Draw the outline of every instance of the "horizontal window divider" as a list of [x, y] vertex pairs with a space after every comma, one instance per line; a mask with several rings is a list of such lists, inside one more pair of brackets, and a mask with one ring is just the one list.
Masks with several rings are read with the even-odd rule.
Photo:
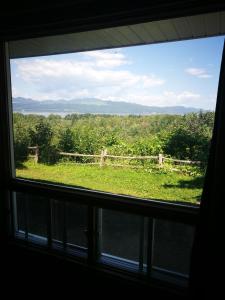
[[42, 196], [46, 196], [63, 201], [69, 201], [76, 203], [83, 204], [99, 208], [103, 208], [126, 212], [153, 218], [162, 219], [178, 222], [191, 225], [195, 225], [197, 221], [199, 210], [199, 206], [182, 203], [178, 203], [151, 199], [151, 200], [129, 196], [113, 194], [73, 187], [63, 185], [59, 185], [17, 178], [14, 178], [10, 180], [8, 188], [10, 191], [29, 193]]
[[100, 258], [99, 258], [98, 262], [101, 263], [108, 265], [115, 268], [119, 268], [121, 270], [130, 272], [134, 272], [140, 275], [144, 272], [140, 272], [139, 267], [139, 263], [135, 261], [130, 260], [120, 257], [119, 257], [105, 253], [102, 253]]

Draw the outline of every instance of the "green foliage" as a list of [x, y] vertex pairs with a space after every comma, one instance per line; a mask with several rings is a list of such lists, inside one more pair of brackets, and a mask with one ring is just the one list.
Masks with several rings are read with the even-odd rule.
[[[214, 112], [200, 112], [182, 116], [172, 115], [126, 116], [110, 115], [74, 114], [68, 115], [64, 118], [54, 115], [47, 117], [32, 115], [24, 115], [17, 113], [14, 114], [14, 132], [15, 156], [17, 161], [21, 161], [26, 160], [28, 151], [26, 147], [38, 145], [40, 148], [40, 161], [47, 163], [53, 163], [60, 160], [58, 153], [59, 151], [92, 154], [100, 154], [101, 150], [106, 148], [109, 153], [116, 155], [123, 155], [154, 156], [160, 153], [174, 158], [207, 161], [214, 119]], [[93, 161], [95, 160], [83, 158], [77, 158], [78, 162]], [[145, 163], [139, 160], [131, 163], [140, 164]]]
[[26, 131], [26, 124], [23, 123], [18, 120], [14, 127], [14, 145], [15, 161], [18, 162], [24, 161], [27, 159], [28, 151], [28, 147], [30, 144], [30, 137], [28, 131], [27, 129]]
[[59, 149], [64, 152], [74, 152], [75, 150], [75, 143], [73, 131], [69, 128], [67, 128], [61, 132], [59, 139]]
[[214, 115], [212, 112], [208, 112], [204, 113], [200, 112], [199, 114], [189, 114], [183, 117], [182, 122], [172, 130], [165, 144], [164, 151], [167, 154], [179, 159], [183, 159], [198, 160], [205, 162], [207, 161], [208, 157], [213, 125], [214, 119]]
[[46, 147], [50, 145], [53, 132], [50, 124], [48, 121], [44, 120], [41, 119], [33, 128], [29, 128], [29, 133], [32, 145], [39, 145], [39, 147]]
[[34, 126], [29, 127], [28, 132], [30, 137], [30, 141], [31, 145], [38, 145], [39, 147], [39, 156], [40, 154], [39, 160], [42, 162], [51, 163], [56, 162], [56, 149], [57, 147], [51, 144], [53, 135], [53, 131], [50, 122], [45, 119], [41, 118]]

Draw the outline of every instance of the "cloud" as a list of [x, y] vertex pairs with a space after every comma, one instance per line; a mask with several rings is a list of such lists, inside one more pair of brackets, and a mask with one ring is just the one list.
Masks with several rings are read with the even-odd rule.
[[157, 93], [149, 93], [148, 90], [132, 89], [134, 90], [128, 90], [124, 93], [122, 99], [120, 94], [116, 95], [116, 93], [109, 94], [101, 92], [97, 96], [97, 98], [114, 101], [123, 101], [145, 105], [152, 106], [191, 106], [199, 108], [200, 107], [204, 107], [207, 99], [203, 98], [200, 94], [189, 91], [182, 91], [178, 92], [170, 91], [162, 91]]
[[[94, 51], [80, 54], [76, 59], [71, 59], [43, 58], [15, 60], [16, 71], [15, 78], [20, 80], [27, 86], [29, 86], [25, 93], [28, 94], [30, 89], [30, 97], [36, 99], [42, 100], [47, 99], [71, 99], [79, 97], [96, 97], [96, 95], [110, 96], [123, 98], [128, 90], [136, 94], [138, 90], [142, 91], [144, 88], [149, 94], [154, 87], [163, 85], [165, 81], [151, 73], [145, 74], [139, 74], [121, 67], [122, 65], [127, 63], [126, 57], [121, 52], [115, 53], [103, 51]], [[24, 89], [20, 96], [24, 96]], [[18, 87], [16, 93], [18, 96]]]
[[145, 76], [141, 76], [141, 80], [143, 83], [143, 87], [146, 88], [159, 85], [163, 85], [165, 81], [165, 80], [158, 78], [153, 75], [147, 75], [149, 76], [143, 75]]
[[126, 59], [126, 57], [119, 49], [115, 50], [93, 51], [84, 52], [83, 55], [84, 57], [89, 58], [92, 60], [92, 64], [96, 66], [96, 67], [107, 68], [113, 68], [118, 67], [122, 65], [131, 64], [132, 62]]
[[200, 94], [195, 93], [188, 91], [184, 91], [176, 95], [176, 98], [179, 99], [199, 99], [201, 97]]
[[[67, 58], [58, 56], [54, 57], [22, 59], [12, 61], [13, 67], [12, 79], [13, 93], [14, 98], [19, 96], [39, 100], [45, 100], [49, 99], [56, 100], [63, 99], [67, 100], [79, 98], [97, 98], [105, 100], [118, 101], [123, 101], [153, 106], [169, 106], [178, 105], [200, 107], [205, 107], [207, 100], [198, 93], [192, 90], [179, 90], [181, 91], [166, 90], [165, 86], [166, 80], [161, 78], [150, 72], [145, 72], [139, 73], [134, 69], [126, 66], [133, 63], [124, 54], [121, 50], [106, 50], [102, 51], [91, 51], [78, 54]], [[195, 76], [204, 76], [208, 73], [202, 69], [190, 68], [188, 72]]]
[[213, 76], [207, 72], [208, 71], [203, 68], [187, 68], [186, 70], [185, 68], [185, 72], [189, 74], [190, 75], [200, 78], [210, 78]]

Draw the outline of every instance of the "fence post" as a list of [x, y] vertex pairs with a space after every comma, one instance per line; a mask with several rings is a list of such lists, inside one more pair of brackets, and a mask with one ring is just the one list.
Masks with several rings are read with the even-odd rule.
[[104, 155], [103, 160], [104, 164], [106, 164], [106, 160], [107, 156], [106, 158], [107, 153], [107, 149], [104, 150]]
[[39, 148], [37, 144], [35, 150], [35, 155], [34, 159], [35, 163], [38, 163], [39, 155]]
[[104, 150], [101, 150], [101, 154], [99, 155], [101, 155], [100, 160], [100, 167], [102, 167], [104, 163]]
[[161, 154], [159, 154], [158, 159], [159, 166], [162, 166], [163, 164], [163, 155]]
[[100, 167], [104, 166], [105, 160], [106, 158], [105, 157], [107, 154], [107, 149], [103, 150], [101, 150], [100, 165]]

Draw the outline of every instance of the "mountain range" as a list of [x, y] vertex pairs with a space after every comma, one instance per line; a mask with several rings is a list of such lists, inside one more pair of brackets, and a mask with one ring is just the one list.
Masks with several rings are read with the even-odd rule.
[[13, 111], [23, 113], [36, 113], [68, 114], [77, 113], [82, 114], [86, 113], [101, 114], [111, 114], [126, 115], [131, 114], [138, 115], [161, 114], [176, 114], [181, 115], [193, 112], [198, 112], [203, 109], [190, 107], [180, 106], [150, 106], [142, 105], [134, 103], [130, 103], [123, 101], [109, 101], [93, 98], [87, 98], [68, 100], [46, 100], [40, 101], [27, 98], [17, 97], [13, 99]]

